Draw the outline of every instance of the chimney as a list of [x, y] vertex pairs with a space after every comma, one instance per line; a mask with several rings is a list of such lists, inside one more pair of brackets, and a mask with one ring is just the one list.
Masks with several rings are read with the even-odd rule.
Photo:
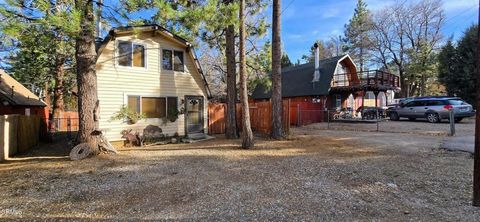
[[315, 43], [313, 47], [314, 47], [315, 53], [315, 70], [313, 75], [313, 79], [312, 82], [318, 82], [320, 79], [320, 67], [319, 60], [319, 47], [318, 43]]

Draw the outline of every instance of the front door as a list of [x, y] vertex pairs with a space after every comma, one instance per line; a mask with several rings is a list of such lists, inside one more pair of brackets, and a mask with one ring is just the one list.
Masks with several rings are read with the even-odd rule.
[[185, 108], [186, 126], [187, 134], [202, 133], [204, 133], [204, 98], [201, 96], [186, 96], [185, 99]]

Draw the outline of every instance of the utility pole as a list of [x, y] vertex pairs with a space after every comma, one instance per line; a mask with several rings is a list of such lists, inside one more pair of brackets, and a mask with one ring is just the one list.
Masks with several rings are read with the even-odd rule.
[[477, 88], [476, 95], [476, 110], [477, 110], [476, 114], [475, 137], [475, 147], [474, 156], [473, 189], [473, 206], [480, 207], [480, 28], [478, 25], [480, 25], [480, 0], [479, 1], [479, 10], [477, 30], [477, 58], [476, 69], [475, 69], [477, 81], [476, 83], [477, 85], [476, 90]]

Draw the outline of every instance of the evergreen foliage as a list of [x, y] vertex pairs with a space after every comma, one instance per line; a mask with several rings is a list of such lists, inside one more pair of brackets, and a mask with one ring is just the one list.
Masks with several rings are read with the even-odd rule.
[[358, 0], [353, 16], [345, 26], [344, 51], [352, 55], [355, 61], [359, 66], [359, 70], [361, 71], [364, 69], [365, 65], [369, 58], [369, 50], [371, 50], [372, 45], [372, 41], [369, 36], [369, 32], [373, 29], [373, 23], [370, 11], [367, 8], [367, 4], [362, 0]]
[[439, 64], [438, 67], [438, 76], [441, 83], [445, 85], [447, 92], [450, 96], [458, 96], [472, 104], [476, 104], [475, 99], [476, 85], [475, 87], [476, 79], [475, 71], [476, 67], [476, 61], [478, 54], [476, 49], [477, 43], [477, 31], [478, 27], [477, 25], [473, 25], [466, 30], [463, 36], [459, 41], [456, 48], [450, 40], [441, 50], [438, 57]]

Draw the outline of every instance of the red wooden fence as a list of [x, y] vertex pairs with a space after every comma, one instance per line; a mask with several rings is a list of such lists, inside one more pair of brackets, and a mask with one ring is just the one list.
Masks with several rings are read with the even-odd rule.
[[[272, 125], [271, 127], [272, 119], [272, 106], [270, 101], [263, 102], [249, 102], [250, 119], [252, 130], [257, 133], [267, 134], [271, 134]], [[209, 116], [208, 131], [210, 135], [217, 134], [221, 134], [225, 133], [225, 128], [226, 104], [222, 103], [218, 103], [214, 104], [209, 104], [208, 112]], [[290, 125], [290, 117], [289, 100], [283, 100], [283, 121], [284, 125], [283, 127], [286, 132], [288, 132]], [[242, 127], [241, 120], [242, 115], [241, 108], [241, 104], [237, 104], [236, 108], [237, 118], [237, 128], [241, 131]]]
[[325, 121], [326, 115], [324, 108], [323, 103], [315, 103], [303, 101], [292, 101], [290, 104], [290, 124], [299, 126], [300, 125], [304, 125], [321, 122]]

